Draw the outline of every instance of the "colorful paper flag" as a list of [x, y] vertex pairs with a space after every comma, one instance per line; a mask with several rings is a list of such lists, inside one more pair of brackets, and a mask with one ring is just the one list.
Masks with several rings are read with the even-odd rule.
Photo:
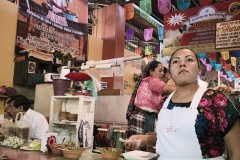
[[237, 59], [235, 57], [231, 57], [231, 65], [235, 67], [236, 67], [236, 63]]
[[190, 4], [190, 0], [177, 0], [177, 5], [179, 10], [187, 10], [185, 9], [189, 8]]
[[171, 0], [158, 0], [158, 10], [161, 14], [165, 14], [170, 12], [171, 8]]
[[225, 61], [223, 58], [220, 58], [220, 61], [223, 67], [225, 67], [226, 63], [226, 59]]
[[151, 55], [152, 53], [153, 47], [149, 45], [145, 47], [145, 55]]
[[163, 33], [164, 29], [161, 25], [159, 28], [158, 26], [158, 36], [159, 40], [163, 40], [164, 37], [163, 36], [164, 31]]
[[134, 28], [128, 28], [126, 31], [126, 40], [132, 40], [134, 37]]
[[216, 58], [216, 52], [209, 52], [209, 57], [211, 60], [215, 60]]
[[126, 20], [129, 20], [133, 18], [134, 16], [134, 3], [126, 3], [128, 4], [124, 4], [124, 16]]
[[216, 60], [210, 60], [210, 65], [213, 67], [215, 67], [216, 63]]
[[149, 16], [152, 12], [152, 7], [151, 0], [141, 0], [140, 3], [140, 9], [142, 9], [142, 11], [140, 11], [140, 16], [144, 18], [145, 16], [145, 18]]
[[202, 57], [200, 60], [206, 67], [206, 63], [207, 65], [206, 59], [202, 59]]
[[207, 71], [211, 71], [212, 70], [212, 66], [210, 64], [206, 64]]
[[236, 71], [234, 71], [234, 77], [236, 78], [240, 78], [240, 77]]
[[238, 50], [234, 52], [234, 57], [238, 58], [239, 56], [240, 58], [240, 50]]
[[228, 60], [229, 58], [229, 51], [223, 51], [222, 50], [221, 55], [224, 60]]
[[154, 28], [147, 28], [149, 29], [144, 29], [144, 40], [147, 41], [151, 40], [152, 39], [153, 29]]
[[199, 58], [204, 60], [206, 56], [206, 54], [204, 53], [200, 53], [198, 54]]
[[216, 71], [220, 71], [222, 68], [222, 64], [215, 64], [215, 67]]
[[225, 71], [231, 71], [231, 64], [225, 64]]

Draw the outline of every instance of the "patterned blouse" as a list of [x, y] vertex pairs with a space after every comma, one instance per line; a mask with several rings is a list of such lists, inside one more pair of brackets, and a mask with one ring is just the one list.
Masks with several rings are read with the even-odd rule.
[[[224, 137], [230, 130], [233, 126], [235, 122], [239, 119], [239, 114], [237, 109], [231, 102], [226, 95], [221, 92], [209, 89], [204, 94], [201, 99], [197, 109], [198, 109], [198, 113], [196, 121], [195, 126], [196, 133], [198, 138], [202, 153], [203, 158], [212, 158], [220, 156], [224, 153], [225, 150]], [[190, 107], [191, 102], [185, 103], [173, 103], [171, 100], [167, 108], [169, 109], [173, 109], [173, 107]]]

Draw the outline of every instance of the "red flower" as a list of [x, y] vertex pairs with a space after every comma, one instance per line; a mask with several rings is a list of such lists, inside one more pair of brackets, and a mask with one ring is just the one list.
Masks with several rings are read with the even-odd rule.
[[213, 97], [214, 105], [214, 106], [218, 107], [223, 106], [221, 107], [226, 107], [227, 105], [227, 100], [228, 100], [226, 96], [220, 93], [218, 93]]
[[200, 101], [199, 105], [203, 107], [207, 107], [211, 106], [212, 102], [211, 99], [207, 98], [202, 98]]
[[213, 148], [211, 149], [210, 150], [210, 154], [212, 157], [216, 157], [219, 156], [219, 150]]
[[221, 108], [220, 108], [216, 111], [218, 111], [217, 114], [217, 118], [219, 122], [220, 129], [223, 131], [224, 131], [224, 128], [227, 128], [228, 123], [225, 117], [225, 113], [223, 109]]
[[207, 107], [205, 107], [204, 113], [205, 117], [213, 123], [217, 122], [216, 121], [216, 119], [211, 108]]

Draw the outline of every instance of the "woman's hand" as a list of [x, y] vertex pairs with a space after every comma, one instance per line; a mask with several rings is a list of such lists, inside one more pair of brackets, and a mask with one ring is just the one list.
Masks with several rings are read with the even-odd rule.
[[125, 140], [122, 140], [123, 144], [124, 145], [126, 149], [132, 150], [136, 150], [139, 149], [143, 144], [144, 146], [143, 142], [143, 138], [142, 135], [135, 135], [131, 136], [129, 139]]

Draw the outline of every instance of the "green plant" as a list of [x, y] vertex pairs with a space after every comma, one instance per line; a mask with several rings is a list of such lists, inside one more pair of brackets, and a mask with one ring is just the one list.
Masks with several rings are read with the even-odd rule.
[[53, 53], [54, 59], [59, 58], [57, 59], [62, 60], [64, 55], [61, 51], [55, 50]]

